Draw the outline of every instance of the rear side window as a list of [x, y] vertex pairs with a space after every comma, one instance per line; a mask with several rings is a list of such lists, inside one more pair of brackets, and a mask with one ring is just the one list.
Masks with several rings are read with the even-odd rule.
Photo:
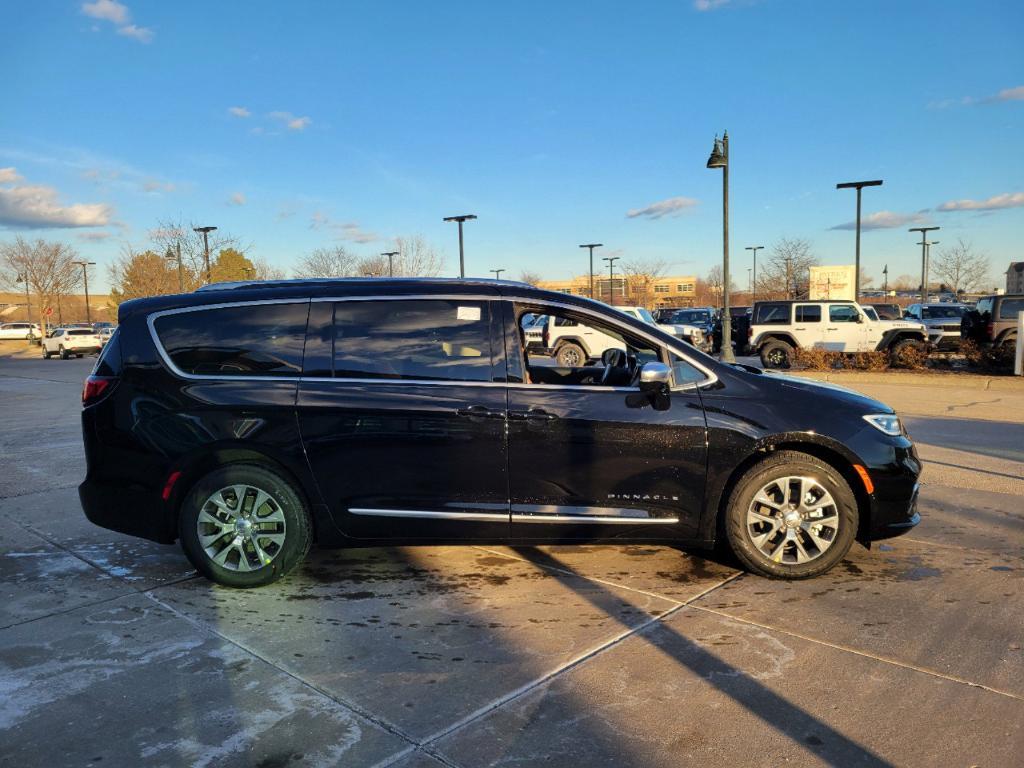
[[853, 306], [847, 305], [831, 305], [829, 308], [829, 321], [833, 323], [846, 322], [857, 322], [859, 314]]
[[784, 325], [789, 323], [790, 317], [790, 305], [782, 303], [766, 303], [757, 305], [756, 314], [754, 321], [755, 325], [776, 324]]
[[71, 329], [67, 332], [69, 336], [77, 336], [94, 335], [94, 331], [90, 329]]
[[106, 376], [120, 376], [121, 368], [120, 335], [116, 328], [110, 339], [104, 347], [99, 356], [96, 364], [93, 370], [93, 375]]
[[334, 311], [334, 376], [338, 378], [369, 378], [468, 381], [491, 381], [491, 363], [489, 303], [484, 301], [428, 299], [421, 300], [355, 301], [336, 303]]
[[1024, 299], [1004, 299], [1000, 305], [999, 318], [1004, 320], [1009, 319], [1016, 319], [1018, 313], [1024, 310]]
[[796, 322], [806, 323], [807, 322], [821, 322], [821, 309], [820, 305], [803, 305], [796, 307]]
[[299, 376], [301, 372], [303, 344], [309, 307], [309, 302], [282, 304], [257, 304], [173, 313], [156, 318], [154, 325], [159, 341], [176, 367], [187, 374], [226, 376]]

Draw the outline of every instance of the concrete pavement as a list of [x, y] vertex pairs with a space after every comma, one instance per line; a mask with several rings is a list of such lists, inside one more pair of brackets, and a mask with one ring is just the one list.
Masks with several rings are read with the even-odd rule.
[[650, 546], [511, 547], [406, 547], [316, 551], [295, 575], [267, 589], [233, 592], [195, 577], [179, 550], [124, 537], [88, 524], [73, 492], [84, 471], [78, 428], [78, 394], [89, 361], [0, 360], [0, 691], [0, 765], [395, 765], [399, 766], [780, 764], [815, 765], [1010, 765], [1024, 749], [1024, 654], [1020, 632], [1024, 603], [1024, 462], [1020, 455], [1021, 403], [1011, 391], [999, 405], [956, 389], [861, 383], [859, 389], [897, 404], [928, 463], [921, 505], [923, 524], [911, 534], [866, 551], [858, 546], [830, 575], [800, 583], [773, 582], [742, 574], [727, 556]]

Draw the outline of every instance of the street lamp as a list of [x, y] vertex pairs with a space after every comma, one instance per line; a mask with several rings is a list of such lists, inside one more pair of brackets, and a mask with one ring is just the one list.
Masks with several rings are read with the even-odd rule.
[[728, 158], [729, 138], [726, 130], [721, 141], [716, 135], [712, 151], [706, 164], [706, 168], [722, 168], [723, 172], [723, 304], [722, 327], [722, 347], [721, 360], [727, 363], [734, 363], [735, 359], [732, 348], [730, 302], [729, 292], [730, 286], [729, 259], [728, 175]]
[[608, 263], [609, 269], [609, 302], [611, 306], [615, 306], [614, 293], [614, 262], [620, 259], [621, 257], [616, 256], [614, 257], [604, 257], [603, 260]]
[[458, 226], [460, 267], [460, 277], [465, 278], [464, 248], [463, 231], [463, 224], [465, 221], [478, 219], [476, 215], [460, 215], [456, 216], [446, 217], [442, 220], [446, 222], [457, 222]]
[[27, 269], [24, 273], [18, 275], [16, 282], [19, 283], [24, 283], [26, 299], [26, 318], [31, 326], [31, 310], [29, 278]]
[[749, 246], [744, 249], [752, 251], [753, 259], [752, 277], [750, 281], [750, 291], [751, 295], [750, 299], [752, 307], [755, 299], [756, 289], [756, 257], [757, 251], [763, 249], [765, 246]]
[[928, 255], [927, 248], [928, 250], [927, 232], [930, 231], [940, 230], [939, 226], [925, 227], [909, 228], [908, 231], [913, 232], [920, 232], [922, 240], [920, 244], [922, 245], [922, 270], [921, 293], [921, 303], [927, 303], [927, 299], [928, 263], [927, 259]]
[[585, 248], [589, 249], [589, 284], [590, 298], [594, 299], [594, 280], [593, 257], [594, 248], [603, 247], [603, 243], [590, 243], [578, 245], [581, 248]]
[[399, 251], [392, 251], [390, 252], [385, 252], [381, 253], [382, 256], [386, 256], [388, 258], [389, 270], [389, 277], [394, 277], [393, 266], [393, 257], [399, 254]]
[[888, 297], [888, 268], [886, 263], [883, 270], [883, 294]]
[[857, 189], [856, 218], [855, 265], [855, 301], [860, 301], [860, 250], [861, 228], [861, 200], [863, 187], [870, 186], [879, 186], [883, 184], [883, 180], [872, 180], [870, 181], [860, 181], [841, 183], [837, 184], [837, 189], [853, 188]]
[[87, 271], [88, 266], [93, 266], [97, 264], [94, 262], [80, 261], [76, 261], [72, 263], [80, 265], [83, 271], [83, 276], [85, 296], [86, 321], [91, 324], [91, 318], [90, 314], [89, 301], [88, 278]]
[[494, 269], [488, 270], [491, 272], [495, 274], [495, 278], [496, 280], [500, 279], [500, 273], [501, 273], [507, 270], [504, 268], [497, 268], [499, 269]]
[[195, 227], [193, 231], [202, 233], [204, 244], [204, 258], [207, 284], [212, 282], [209, 256], [208, 233], [217, 229], [216, 226]]
[[179, 293], [184, 293], [183, 265], [182, 264], [180, 240], [176, 244], [176, 252], [172, 250], [169, 245], [164, 257], [171, 261], [177, 261], [177, 265], [179, 288]]

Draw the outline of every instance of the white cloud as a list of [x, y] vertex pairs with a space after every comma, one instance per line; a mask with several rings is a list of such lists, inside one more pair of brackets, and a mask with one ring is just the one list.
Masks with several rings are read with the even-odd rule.
[[91, 17], [108, 21], [118, 25], [126, 24], [129, 18], [129, 13], [127, 7], [115, 0], [97, 0], [94, 2], [86, 2], [82, 4], [81, 9], [82, 13]]
[[0, 168], [0, 184], [12, 184], [23, 179], [12, 166], [6, 168]]
[[315, 211], [312, 215], [310, 221], [310, 229], [317, 229], [325, 228], [334, 231], [338, 239], [364, 244], [381, 240], [380, 236], [376, 233], [364, 230], [355, 222], [348, 222], [342, 223], [333, 221], [330, 217], [321, 211]]
[[133, 38], [143, 43], [150, 43], [155, 33], [149, 28], [137, 26], [133, 24], [124, 26], [118, 28], [117, 34]]
[[305, 129], [312, 121], [310, 117], [306, 116], [296, 116], [289, 112], [281, 111], [273, 111], [268, 116], [284, 123], [289, 130], [293, 130], [300, 131]]
[[[889, 211], [881, 211], [862, 217], [861, 230], [871, 230], [897, 228], [910, 224], [923, 223], [927, 219], [922, 213], [902, 214]], [[832, 230], [856, 230], [856, 222], [852, 221], [831, 227]]]
[[642, 217], [652, 219], [659, 219], [666, 216], [673, 217], [681, 215], [689, 209], [699, 204], [696, 199], [684, 197], [673, 197], [652, 204], [642, 208], [629, 210], [626, 215], [629, 219]]
[[[109, 22], [117, 27], [117, 34], [131, 38], [143, 43], [150, 43], [154, 36], [153, 29], [138, 26], [131, 22], [131, 15], [128, 7], [116, 0], [95, 0], [95, 2], [84, 2], [81, 6], [81, 12], [87, 16]], [[93, 31], [98, 31], [98, 27], [93, 26]]]
[[246, 204], [247, 200], [245, 193], [237, 192], [232, 194], [228, 200], [228, 205], [238, 206], [242, 206]]
[[92, 232], [83, 232], [78, 235], [79, 239], [86, 241], [95, 242], [102, 241], [112, 237], [112, 233], [105, 231], [96, 231]]
[[112, 207], [106, 204], [74, 204], [67, 206], [60, 205], [56, 188], [41, 185], [17, 184], [20, 179], [13, 168], [2, 169], [4, 186], [0, 187], [0, 226], [12, 229], [70, 228], [103, 226], [109, 224], [113, 213]]
[[936, 210], [944, 212], [961, 211], [983, 211], [996, 210], [1017, 207], [1024, 207], [1024, 192], [1006, 193], [993, 196], [985, 200], [977, 200], [965, 199], [946, 202], [938, 206]]
[[177, 186], [171, 182], [163, 182], [156, 179], [146, 179], [142, 184], [143, 190], [148, 193], [161, 192], [174, 192]]
[[695, 9], [702, 12], [709, 11], [727, 5], [731, 0], [694, 0], [693, 4]]
[[235, 117], [246, 118], [250, 117], [251, 113], [247, 108], [240, 106], [233, 106], [228, 109], [228, 112]]

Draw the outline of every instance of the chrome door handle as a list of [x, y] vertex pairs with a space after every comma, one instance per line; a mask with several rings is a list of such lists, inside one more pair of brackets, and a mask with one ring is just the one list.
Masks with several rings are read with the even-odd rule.
[[504, 413], [500, 411], [495, 411], [481, 405], [474, 405], [457, 409], [457, 415], [466, 417], [489, 418], [504, 418]]
[[549, 421], [557, 419], [558, 416], [539, 408], [532, 408], [526, 411], [510, 411], [508, 416], [512, 419], [521, 420], [528, 420]]

